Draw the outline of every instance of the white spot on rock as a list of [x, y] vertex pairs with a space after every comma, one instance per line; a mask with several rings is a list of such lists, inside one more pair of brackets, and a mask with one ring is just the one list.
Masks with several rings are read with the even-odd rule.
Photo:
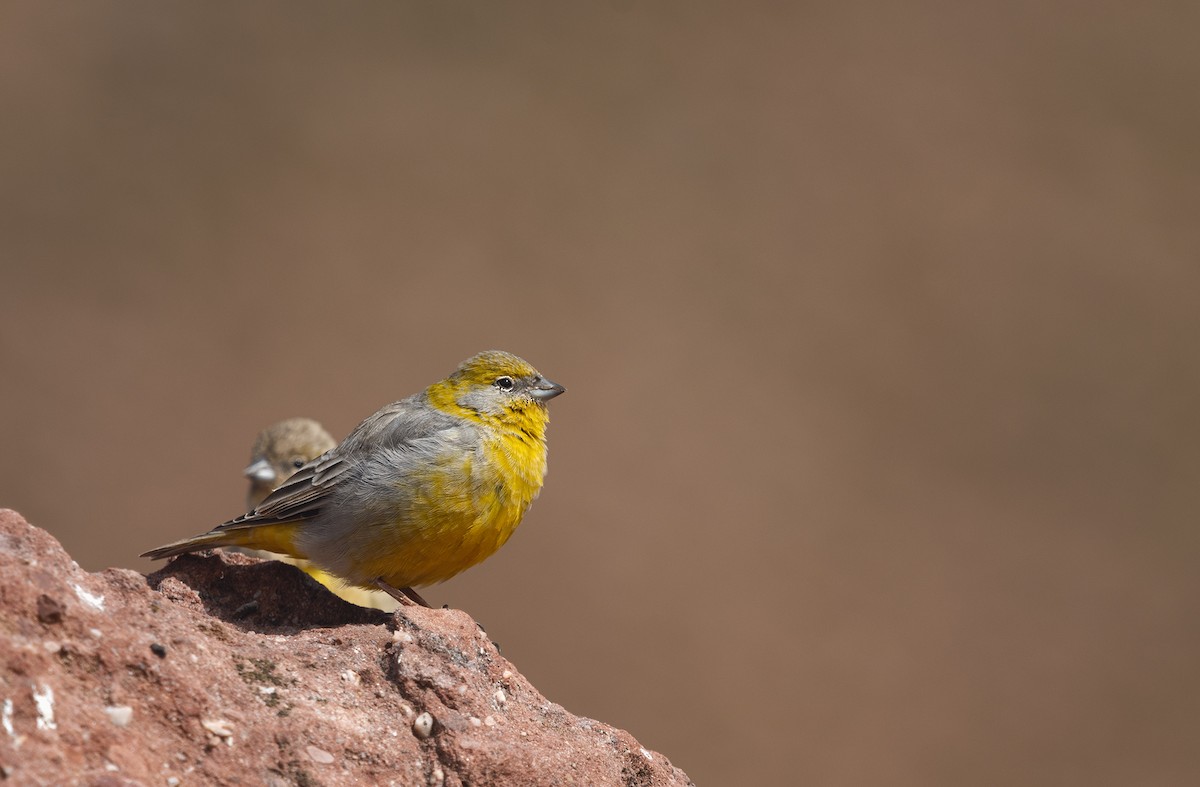
[[78, 598], [87, 606], [97, 611], [104, 611], [104, 595], [96, 595], [91, 593], [78, 584], [74, 584], [73, 587]]
[[12, 721], [13, 715], [14, 705], [12, 700], [6, 698], [3, 702], [2, 708], [0, 708], [0, 723], [7, 734], [11, 737], [15, 736], [14, 726]]
[[109, 706], [104, 709], [111, 723], [119, 727], [126, 727], [131, 721], [133, 713], [133, 709], [128, 706]]
[[40, 693], [35, 687], [32, 696], [38, 713], [36, 723], [37, 729], [44, 729], [53, 730], [57, 728], [54, 718], [54, 695], [51, 687], [42, 684]]
[[200, 723], [207, 731], [220, 738], [231, 739], [233, 734], [232, 725], [229, 721], [222, 719], [205, 719]]
[[308, 744], [305, 748], [306, 753], [310, 759], [317, 763], [324, 764], [329, 764], [334, 762], [334, 756], [330, 753], [317, 747]]
[[644, 747], [640, 747], [640, 752], [648, 761], [653, 762], [654, 760], [652, 753]]

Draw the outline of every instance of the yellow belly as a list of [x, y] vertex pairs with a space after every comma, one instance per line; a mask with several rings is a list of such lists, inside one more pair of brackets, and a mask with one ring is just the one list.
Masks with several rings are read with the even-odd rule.
[[353, 580], [367, 587], [378, 576], [396, 587], [420, 586], [442, 582], [489, 557], [509, 539], [540, 490], [545, 470], [545, 444], [530, 445], [512, 438], [501, 438], [485, 446], [485, 462], [470, 455], [449, 459], [422, 478], [404, 478], [408, 505], [389, 521], [367, 528], [366, 538], [356, 538]]

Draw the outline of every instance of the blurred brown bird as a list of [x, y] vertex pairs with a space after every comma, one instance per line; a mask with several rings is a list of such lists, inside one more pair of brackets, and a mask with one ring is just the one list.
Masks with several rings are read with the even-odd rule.
[[247, 510], [254, 510], [264, 498], [278, 487], [308, 461], [317, 457], [336, 446], [337, 442], [332, 437], [316, 420], [299, 417], [284, 420], [274, 424], [259, 433], [252, 448], [251, 464], [244, 469], [244, 475], [251, 481], [247, 496]]

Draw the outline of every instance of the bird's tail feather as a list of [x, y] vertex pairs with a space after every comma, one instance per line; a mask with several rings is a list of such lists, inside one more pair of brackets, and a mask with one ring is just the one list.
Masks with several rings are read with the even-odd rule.
[[222, 527], [203, 534], [171, 543], [146, 552], [140, 556], [152, 559], [160, 559], [185, 554], [216, 547], [235, 546], [272, 552], [300, 559], [308, 558], [295, 544], [295, 534], [298, 522]]

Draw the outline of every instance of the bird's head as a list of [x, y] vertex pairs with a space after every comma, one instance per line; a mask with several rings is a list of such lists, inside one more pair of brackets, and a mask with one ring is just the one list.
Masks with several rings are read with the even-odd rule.
[[539, 437], [546, 423], [546, 402], [566, 391], [564, 387], [547, 379], [525, 360], [506, 352], [493, 350], [480, 353], [466, 360], [446, 379], [430, 387], [427, 392], [434, 405], [468, 418], [474, 418], [493, 425], [536, 429]]

